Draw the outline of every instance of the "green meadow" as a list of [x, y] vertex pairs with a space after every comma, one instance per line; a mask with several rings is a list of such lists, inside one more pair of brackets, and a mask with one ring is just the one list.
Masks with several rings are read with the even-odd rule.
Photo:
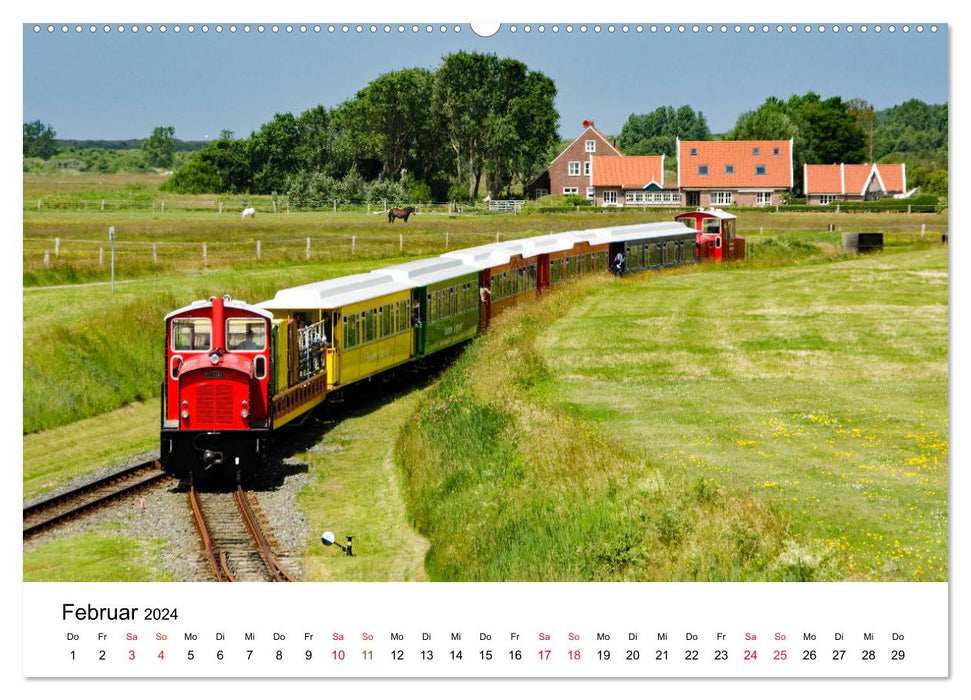
[[419, 532], [432, 541], [426, 562], [431, 579], [490, 580], [830, 580], [947, 581], [948, 388], [947, 353], [947, 249], [909, 246], [857, 259], [768, 267], [745, 265], [644, 274], [609, 283], [581, 284], [507, 318], [456, 365], [403, 433], [398, 448], [411, 515]]

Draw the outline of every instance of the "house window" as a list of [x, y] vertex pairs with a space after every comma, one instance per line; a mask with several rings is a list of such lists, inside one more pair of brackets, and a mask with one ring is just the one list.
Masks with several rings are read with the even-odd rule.
[[752, 150], [752, 155], [755, 156], [759, 155], [760, 154], [760, 150], [758, 147], [754, 147]]
[[776, 147], [774, 147], [773, 150], [773, 156], [779, 156], [780, 154], [780, 148]]
[[580, 176], [580, 161], [570, 161], [568, 164], [568, 176]]
[[708, 174], [708, 165], [700, 165], [698, 166], [697, 167], [697, 174], [700, 176], [707, 176]]
[[725, 167], [724, 173], [727, 175], [733, 175], [735, 171], [734, 166], [733, 164], [726, 164]]
[[766, 175], [767, 171], [766, 165], [755, 165], [755, 174], [758, 176], [762, 176]]
[[586, 189], [586, 198], [591, 201], [594, 200], [595, 196], [595, 188], [593, 187], [588, 186]]
[[693, 156], [697, 156], [698, 154], [697, 148], [691, 148], [690, 151], [690, 155]]
[[617, 192], [613, 190], [603, 191], [603, 205], [615, 205], [617, 202]]
[[563, 190], [563, 194], [565, 195], [574, 194], [578, 194], [578, 188], [576, 187], [564, 187]]
[[585, 140], [585, 152], [592, 153], [596, 152], [596, 140]]
[[838, 200], [840, 196], [833, 194], [826, 195], [819, 195], [819, 203], [824, 205]]
[[772, 204], [772, 191], [762, 191], [760, 192], [756, 192], [756, 202], [757, 206], [766, 206]]
[[591, 166], [592, 164], [590, 160], [583, 162], [583, 175], [588, 177], [591, 173]]
[[535, 197], [538, 198], [545, 196], [549, 194], [548, 190], [544, 188], [536, 188], [535, 191]]
[[729, 191], [712, 191], [710, 194], [710, 201], [712, 205], [728, 205], [732, 204], [732, 193]]

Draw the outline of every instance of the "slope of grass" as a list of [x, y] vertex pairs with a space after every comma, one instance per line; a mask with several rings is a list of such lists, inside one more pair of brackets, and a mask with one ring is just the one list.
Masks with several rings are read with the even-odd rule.
[[947, 580], [947, 249], [908, 249], [831, 264], [723, 267], [644, 275], [606, 285], [578, 286], [504, 321], [457, 366], [404, 433], [397, 447], [411, 516], [431, 544], [426, 566], [432, 579], [501, 580]]

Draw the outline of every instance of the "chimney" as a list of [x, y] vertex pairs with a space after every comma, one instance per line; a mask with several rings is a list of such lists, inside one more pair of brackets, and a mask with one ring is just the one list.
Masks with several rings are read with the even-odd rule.
[[584, 129], [594, 126], [594, 122], [591, 120], [585, 120], [581, 123]]

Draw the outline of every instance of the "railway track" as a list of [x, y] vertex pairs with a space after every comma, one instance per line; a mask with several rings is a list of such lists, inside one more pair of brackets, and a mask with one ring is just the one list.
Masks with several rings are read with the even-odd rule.
[[26, 539], [38, 533], [110, 503], [120, 497], [163, 481], [171, 477], [162, 470], [157, 459], [119, 470], [68, 492], [51, 497], [23, 508], [23, 538]]
[[188, 493], [188, 501], [201, 539], [205, 557], [217, 582], [257, 581], [292, 582], [293, 578], [280, 564], [272, 550], [275, 543], [264, 533], [263, 520], [254, 492], [244, 492], [240, 486], [233, 493], [198, 493], [193, 486]]

